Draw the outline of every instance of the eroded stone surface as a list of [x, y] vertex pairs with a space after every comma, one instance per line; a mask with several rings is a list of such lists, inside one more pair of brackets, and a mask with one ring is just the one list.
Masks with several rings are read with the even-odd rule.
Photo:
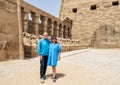
[[[107, 48], [112, 47], [120, 47], [119, 41], [120, 43], [120, 38], [117, 37], [120, 35], [120, 26], [119, 28], [120, 20], [119, 22], [120, 16], [120, 12], [119, 14], [120, 7], [119, 2], [120, 4], [120, 0], [87, 0], [62, 0], [62, 3], [59, 18], [62, 20], [68, 17], [73, 21], [72, 34], [72, 38], [78, 39], [82, 42], [80, 43], [85, 43], [90, 45], [94, 43], [92, 43], [94, 34], [99, 35], [99, 37], [95, 37], [97, 38], [95, 42], [99, 42], [99, 45], [96, 47], [105, 47], [105, 44]], [[103, 39], [101, 39], [100, 38], [101, 35], [101, 38], [103, 37], [104, 33], [105, 32], [109, 32], [111, 31], [114, 30], [114, 36], [113, 33], [106, 33], [104, 39], [105, 39], [108, 41], [104, 41]], [[102, 26], [106, 26], [107, 30], [100, 30]], [[111, 46], [111, 42], [112, 44], [114, 40], [114, 45]], [[98, 32], [95, 31], [98, 30]], [[116, 30], [117, 29], [119, 30]], [[96, 34], [97, 33], [99, 34]]]
[[19, 57], [18, 53], [19, 49], [18, 36], [18, 23], [17, 25], [18, 21], [17, 16], [17, 10], [16, 12], [17, 8], [16, 5], [15, 0], [0, 0], [0, 60], [13, 59], [15, 59]]

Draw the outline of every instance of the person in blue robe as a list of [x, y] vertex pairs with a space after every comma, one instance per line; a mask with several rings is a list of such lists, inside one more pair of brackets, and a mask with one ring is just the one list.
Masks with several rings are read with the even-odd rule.
[[49, 46], [51, 42], [50, 41], [48, 38], [48, 34], [46, 31], [43, 35], [43, 38], [39, 40], [37, 49], [38, 53], [38, 54], [40, 57], [40, 73], [41, 83], [44, 83], [44, 80], [47, 78], [45, 76], [47, 68], [47, 64], [49, 52]]
[[52, 66], [53, 76], [52, 78], [55, 79], [56, 77], [56, 71], [57, 61], [60, 60], [61, 47], [59, 43], [57, 43], [57, 38], [54, 36], [52, 36], [51, 39], [51, 43], [49, 49], [48, 62], [47, 61], [48, 66]]

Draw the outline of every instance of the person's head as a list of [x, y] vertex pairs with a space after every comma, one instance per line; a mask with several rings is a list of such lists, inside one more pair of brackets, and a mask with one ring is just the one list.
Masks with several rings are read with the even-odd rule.
[[54, 35], [52, 36], [51, 37], [51, 42], [53, 43], [57, 43], [57, 39]]
[[47, 39], [48, 37], [48, 33], [46, 32], [43, 33], [44, 39]]

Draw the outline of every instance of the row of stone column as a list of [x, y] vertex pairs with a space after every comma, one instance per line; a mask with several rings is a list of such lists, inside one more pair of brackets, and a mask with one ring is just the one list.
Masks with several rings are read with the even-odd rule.
[[[34, 30], [32, 30], [35, 35], [42, 35], [43, 32], [49, 32], [47, 33], [51, 36], [52, 35], [54, 35], [61, 38], [71, 38], [71, 27], [67, 26], [66, 26], [63, 24], [59, 22], [56, 22], [60, 20], [55, 21], [54, 17], [53, 19], [49, 18], [49, 17], [34, 13], [33, 13], [28, 10], [24, 9], [22, 11], [23, 25], [23, 31], [26, 32], [30, 33], [29, 29], [30, 31], [30, 24], [32, 24], [32, 29]], [[28, 15], [29, 17], [30, 12], [31, 13], [32, 17], [32, 21], [30, 21]], [[42, 32], [39, 32], [40, 31]]]

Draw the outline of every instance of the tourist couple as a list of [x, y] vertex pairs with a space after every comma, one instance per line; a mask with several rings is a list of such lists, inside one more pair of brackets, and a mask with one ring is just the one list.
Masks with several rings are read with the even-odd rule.
[[50, 66], [52, 66], [53, 75], [52, 78], [55, 83], [56, 77], [56, 69], [57, 61], [61, 59], [60, 58], [61, 47], [57, 42], [57, 38], [55, 36], [51, 36], [51, 42], [48, 38], [48, 34], [46, 31], [43, 35], [43, 38], [39, 40], [38, 45], [38, 49], [37, 47], [38, 54], [40, 57], [40, 73], [41, 83], [44, 83], [45, 77], [46, 79], [45, 75], [47, 67], [47, 65]]

